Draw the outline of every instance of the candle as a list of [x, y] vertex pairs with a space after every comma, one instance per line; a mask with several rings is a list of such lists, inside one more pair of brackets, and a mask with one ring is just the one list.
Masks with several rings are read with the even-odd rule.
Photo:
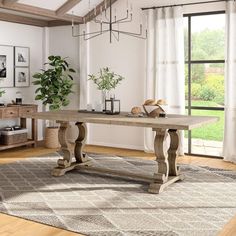
[[105, 11], [107, 8], [107, 0], [105, 0]]
[[127, 0], [127, 11], [129, 8], [129, 1]]

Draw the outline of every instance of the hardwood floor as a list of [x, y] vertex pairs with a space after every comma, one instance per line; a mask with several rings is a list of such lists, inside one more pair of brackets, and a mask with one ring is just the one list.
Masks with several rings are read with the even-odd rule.
[[[71, 236], [75, 235], [79, 236], [81, 234], [74, 233], [60, 229], [48, 226], [34, 222], [10, 216], [4, 214], [0, 214], [0, 236], [33, 236]], [[48, 149], [39, 147], [37, 148], [21, 148], [13, 149], [5, 151], [1, 151], [0, 164], [8, 163], [27, 158], [46, 154], [51, 153], [57, 150], [52, 149]], [[114, 148], [95, 146], [86, 146], [85, 149], [86, 152], [113, 154], [121, 156], [127, 156], [152, 160], [156, 159], [153, 154], [150, 154], [139, 151], [124, 149]], [[183, 157], [179, 157], [177, 162], [188, 164], [203, 166], [207, 166], [225, 169], [236, 170], [236, 165], [219, 159], [213, 159], [198, 157], [188, 156]], [[219, 236], [236, 236], [236, 217], [234, 217], [222, 230]]]

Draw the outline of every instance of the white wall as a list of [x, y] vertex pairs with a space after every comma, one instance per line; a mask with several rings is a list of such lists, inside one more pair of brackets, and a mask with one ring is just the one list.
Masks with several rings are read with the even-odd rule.
[[[90, 40], [87, 43], [81, 42], [81, 50], [84, 53], [82, 57], [88, 57], [87, 74], [95, 73], [99, 71], [100, 68], [108, 66], [117, 73], [125, 77], [126, 78], [116, 90], [115, 94], [121, 101], [121, 111], [130, 111], [133, 106], [140, 105], [143, 103], [144, 99], [145, 75], [145, 40], [136, 39], [132, 37], [120, 35], [120, 42], [117, 42], [113, 37], [113, 43], [109, 44], [109, 35], [107, 34]], [[88, 142], [92, 144], [120, 147], [125, 147], [139, 149], [143, 149], [144, 137], [142, 128], [139, 128], [103, 125], [90, 125], [89, 139]], [[179, 1], [181, 0], [162, 0], [158, 1], [154, 0], [140, 0], [138, 1], [128, 1], [133, 3], [133, 12], [134, 18], [133, 22], [124, 24], [120, 26], [120, 30], [135, 32], [139, 32], [139, 23], [142, 21], [145, 27], [146, 21], [145, 13], [140, 10], [143, 7], [148, 7], [172, 4], [179, 4], [185, 2], [191, 2], [188, 0]], [[184, 7], [184, 13], [188, 13], [212, 11], [224, 10], [224, 3], [197, 5]], [[100, 100], [100, 93], [91, 82], [87, 83], [84, 75], [82, 81], [87, 84], [87, 89], [88, 93], [87, 102], [93, 104], [98, 100]], [[124, 16], [126, 7], [127, 0], [120, 0], [113, 5], [113, 9], [117, 8], [118, 17]], [[91, 32], [99, 29], [95, 23], [91, 23], [89, 27]], [[82, 50], [85, 45], [87, 46], [87, 50]]]
[[[19, 24], [4, 22], [0, 21], [0, 45], [22, 46], [30, 48], [30, 77], [31, 79], [33, 74], [41, 68], [42, 68], [43, 48], [43, 28]], [[10, 103], [12, 99], [15, 100], [17, 90], [22, 92], [23, 98], [23, 103], [33, 103], [37, 104], [37, 102], [34, 100], [35, 94], [34, 95], [35, 88], [31, 83], [30, 87], [24, 88], [5, 88], [6, 93], [3, 97], [3, 99], [6, 103]], [[18, 120], [10, 120], [6, 121], [0, 120], [0, 128], [1, 128], [7, 125], [12, 125], [18, 122]], [[39, 127], [38, 138], [42, 140], [42, 122], [39, 122]], [[38, 103], [39, 106], [39, 110], [43, 109], [42, 108], [40, 103]]]

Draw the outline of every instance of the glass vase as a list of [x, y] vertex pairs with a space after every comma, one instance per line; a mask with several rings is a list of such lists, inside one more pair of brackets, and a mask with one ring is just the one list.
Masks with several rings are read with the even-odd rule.
[[106, 99], [110, 99], [110, 91], [106, 90], [102, 90], [101, 96], [101, 100], [103, 111], [105, 110], [105, 101]]

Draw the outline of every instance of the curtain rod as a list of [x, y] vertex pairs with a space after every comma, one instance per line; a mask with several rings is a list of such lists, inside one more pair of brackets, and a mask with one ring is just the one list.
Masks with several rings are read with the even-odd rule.
[[227, 0], [215, 0], [213, 1], [198, 2], [192, 3], [178, 4], [172, 5], [158, 6], [154, 7], [156, 6], [153, 7], [141, 8], [143, 10], [155, 9], [169, 7], [183, 6], [194, 5], [209, 3], [224, 2], [229, 1]]

